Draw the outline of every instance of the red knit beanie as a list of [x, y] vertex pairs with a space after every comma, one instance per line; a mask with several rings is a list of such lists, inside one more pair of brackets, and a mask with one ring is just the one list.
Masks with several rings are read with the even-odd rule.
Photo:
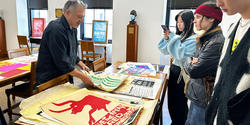
[[197, 13], [202, 15], [205, 16], [216, 19], [221, 22], [222, 20], [223, 13], [222, 13], [221, 9], [217, 9], [207, 5], [201, 5], [196, 9], [194, 14], [195, 14]]

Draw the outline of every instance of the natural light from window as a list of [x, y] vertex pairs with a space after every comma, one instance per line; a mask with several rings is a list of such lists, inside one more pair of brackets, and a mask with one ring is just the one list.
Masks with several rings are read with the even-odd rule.
[[111, 9], [86, 9], [85, 13], [84, 26], [84, 38], [92, 38], [92, 21], [95, 20], [104, 20], [108, 21], [108, 40], [112, 40], [112, 24], [113, 10]]

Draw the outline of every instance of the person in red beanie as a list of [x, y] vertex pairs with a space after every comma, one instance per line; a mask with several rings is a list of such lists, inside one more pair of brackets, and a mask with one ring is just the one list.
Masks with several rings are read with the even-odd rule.
[[190, 75], [190, 80], [188, 84], [186, 84], [186, 97], [191, 101], [186, 122], [185, 125], [205, 125], [205, 110], [209, 101], [210, 97], [213, 87], [214, 80], [216, 75], [217, 65], [218, 65], [221, 52], [221, 49], [223, 45], [224, 39], [221, 29], [218, 25], [222, 20], [222, 13], [221, 9], [217, 7], [215, 2], [208, 1], [204, 3], [198, 7], [195, 11], [195, 17], [193, 22], [197, 30], [204, 30], [205, 32], [196, 38], [197, 44], [197, 49], [194, 55], [190, 61], [186, 61], [184, 65], [185, 72]]
[[217, 0], [217, 4], [223, 11], [229, 15], [232, 15], [238, 13], [241, 15], [241, 18], [237, 20], [237, 22], [233, 23], [228, 30], [221, 55], [216, 77], [214, 90], [213, 95], [206, 111], [206, 124], [209, 125], [217, 124], [218, 125], [227, 125], [231, 124], [238, 125], [250, 125], [250, 107], [249, 109], [250, 101], [250, 48], [249, 50], [250, 44], [250, 0]]

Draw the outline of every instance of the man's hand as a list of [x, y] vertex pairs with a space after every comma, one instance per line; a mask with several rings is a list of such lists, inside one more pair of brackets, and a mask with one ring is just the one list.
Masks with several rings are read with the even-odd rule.
[[91, 70], [81, 61], [79, 61], [78, 64], [80, 67], [81, 68], [84, 70], [89, 72]]
[[92, 80], [88, 75], [84, 74], [81, 79], [83, 82], [84, 83], [88, 84], [92, 86], [94, 86], [94, 84]]
[[85, 65], [81, 66], [82, 69], [89, 72], [90, 71], [89, 67], [88, 67]]
[[73, 70], [73, 71], [69, 73], [70, 75], [78, 78], [82, 80], [84, 84], [85, 83], [88, 84], [92, 86], [94, 86], [94, 84], [91, 79], [87, 74], [80, 71], [76, 69]]

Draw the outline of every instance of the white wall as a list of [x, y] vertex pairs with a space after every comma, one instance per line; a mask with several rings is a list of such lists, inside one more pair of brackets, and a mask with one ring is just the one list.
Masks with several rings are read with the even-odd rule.
[[3, 16], [1, 17], [5, 20], [5, 24], [6, 38], [7, 50], [12, 49], [18, 48], [17, 33], [17, 24], [16, 7], [16, 0], [0, 0], [0, 10]]
[[126, 59], [126, 28], [129, 23], [130, 20], [129, 15], [130, 11], [134, 9], [137, 13], [136, 21], [139, 26], [139, 30], [138, 35], [139, 35], [138, 42], [138, 62], [141, 62], [160, 63], [160, 52], [158, 51], [157, 44], [161, 38], [162, 37], [162, 33], [160, 25], [162, 24], [163, 12], [164, 4], [164, 0], [113, 0], [113, 32], [112, 37], [113, 35], [112, 46], [112, 61], [113, 63], [117, 61], [125, 61]]
[[[160, 26], [163, 22], [164, 4], [165, 6], [164, 0], [114, 0], [113, 3], [114, 14], [113, 17], [113, 37], [112, 58], [112, 62], [115, 62], [119, 60], [124, 61], [126, 60], [126, 27], [129, 22], [129, 14], [132, 9], [136, 10], [138, 15], [136, 19], [138, 26], [139, 24], [138, 57], [138, 61], [143, 62], [160, 63], [160, 53], [157, 48], [157, 44], [159, 40], [160, 40], [162, 36], [162, 32]], [[15, 0], [0, 0], [0, 13], [5, 21], [6, 35], [7, 49], [13, 49], [18, 48], [18, 44], [16, 36], [18, 32], [17, 25], [16, 2]], [[55, 19], [55, 8], [63, 8], [64, 3], [68, 0], [48, 0], [48, 21]], [[223, 19], [221, 24], [224, 35], [225, 34], [230, 24], [241, 16], [238, 14], [231, 16], [227, 16], [224, 12]]]
[[65, 3], [66, 3], [67, 0], [48, 0], [48, 22], [50, 22], [52, 20], [56, 19], [55, 14], [55, 9], [57, 8], [62, 9], [63, 8]]

